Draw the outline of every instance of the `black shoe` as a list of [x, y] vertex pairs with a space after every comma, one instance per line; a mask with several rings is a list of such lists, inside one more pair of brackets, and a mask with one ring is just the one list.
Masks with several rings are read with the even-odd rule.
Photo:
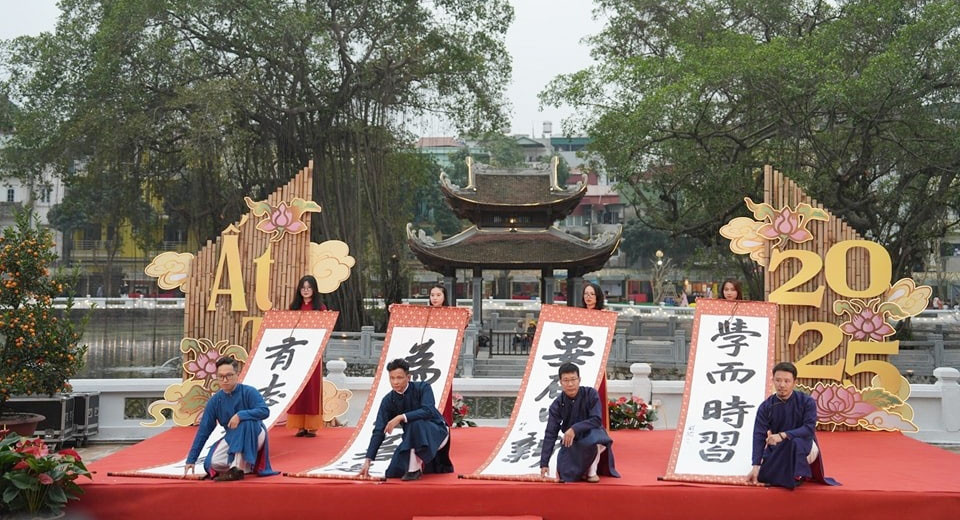
[[295, 437], [302, 437], [306, 436], [308, 432], [304, 429], [300, 429], [295, 435]]
[[313, 431], [305, 430], [303, 436], [309, 438], [313, 438], [317, 436], [315, 432]]
[[234, 467], [225, 472], [217, 475], [212, 480], [220, 482], [225, 481], [231, 481], [242, 480], [244, 477], [244, 472], [238, 468]]
[[416, 470], [418, 471], [408, 472], [400, 479], [403, 481], [408, 481], [419, 480], [422, 475], [422, 470]]

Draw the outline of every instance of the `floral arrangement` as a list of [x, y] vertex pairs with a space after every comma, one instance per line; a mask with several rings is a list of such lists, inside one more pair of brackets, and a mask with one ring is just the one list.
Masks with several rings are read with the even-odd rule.
[[616, 400], [608, 400], [608, 406], [611, 430], [626, 429], [640, 429], [653, 430], [653, 424], [657, 419], [657, 414], [655, 409], [649, 405], [641, 398], [635, 396], [630, 398], [622, 397]]
[[59, 514], [71, 499], [77, 499], [84, 492], [75, 480], [81, 476], [92, 478], [76, 450], [66, 449], [51, 454], [47, 445], [41, 439], [26, 439], [6, 430], [0, 430], [0, 514], [0, 518], [12, 513], [28, 513], [31, 517], [38, 513]]
[[473, 427], [477, 426], [475, 422], [465, 419], [469, 413], [470, 409], [465, 403], [461, 394], [453, 393], [452, 396], [453, 402], [452, 402], [454, 426], [459, 427], [465, 427], [463, 426]]

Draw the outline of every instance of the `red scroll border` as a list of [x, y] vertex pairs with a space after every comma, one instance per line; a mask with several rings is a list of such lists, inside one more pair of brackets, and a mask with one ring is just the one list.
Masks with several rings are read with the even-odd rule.
[[381, 482], [386, 477], [361, 477], [357, 475], [313, 474], [308, 473], [315, 469], [328, 466], [340, 459], [355, 442], [373, 406], [380, 380], [383, 375], [392, 338], [394, 327], [407, 327], [457, 329], [457, 335], [450, 364], [445, 373], [446, 380], [442, 394], [436, 403], [444, 403], [452, 388], [453, 376], [459, 358], [466, 327], [471, 317], [467, 308], [453, 307], [428, 307], [416, 305], [402, 305], [398, 304], [391, 307], [389, 322], [378, 365], [370, 391], [363, 410], [357, 422], [357, 426], [341, 450], [325, 464], [297, 473], [283, 473], [290, 477]]
[[471, 474], [460, 474], [459, 479], [491, 480], [526, 482], [560, 482], [557, 478], [542, 477], [537, 474], [521, 475], [481, 475], [482, 471], [492, 463], [509, 436], [515, 423], [526, 392], [530, 374], [537, 359], [540, 348], [540, 338], [543, 326], [547, 322], [607, 328], [607, 336], [599, 371], [592, 387], [597, 388], [605, 374], [605, 370], [615, 332], [618, 314], [613, 311], [604, 310], [600, 311], [560, 305], [542, 305], [536, 331], [533, 340], [534, 349], [530, 352], [518, 396], [511, 414], [511, 418], [501, 438], [484, 463]]
[[[768, 332], [768, 340], [766, 366], [762, 374], [768, 378], [774, 362], [778, 308], [777, 304], [771, 302], [715, 299], [698, 299], [692, 328], [690, 349], [688, 357], [683, 398], [678, 423], [666, 473], [660, 480], [751, 486], [747, 481], [747, 475], [739, 476], [723, 476], [675, 473], [676, 464], [685, 427], [697, 349], [701, 314], [758, 317], [769, 317]], [[772, 382], [767, 382], [765, 397], [772, 393]]]

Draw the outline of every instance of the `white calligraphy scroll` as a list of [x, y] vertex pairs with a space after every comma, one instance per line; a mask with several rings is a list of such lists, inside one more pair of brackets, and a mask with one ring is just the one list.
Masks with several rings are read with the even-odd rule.
[[674, 480], [746, 485], [752, 462], [752, 435], [757, 409], [769, 393], [774, 350], [777, 304], [761, 302], [698, 299], [696, 308], [686, 378], [685, 392], [678, 425], [665, 480]]
[[[605, 367], [616, 324], [617, 313], [609, 311], [599, 311], [556, 305], [543, 305], [541, 312], [522, 386], [507, 429], [490, 457], [475, 473], [462, 476], [468, 478], [503, 480], [540, 480], [540, 456], [550, 405], [562, 391], [559, 382], [558, 369], [562, 363], [571, 362], [578, 366], [582, 384], [597, 388], [605, 374]], [[555, 448], [550, 463], [550, 477], [556, 477], [556, 457], [559, 450]]]
[[[373, 386], [355, 432], [346, 446], [333, 460], [323, 466], [287, 476], [314, 478], [356, 479], [364, 460], [382, 399], [392, 390], [385, 369], [386, 364], [397, 358], [404, 358], [410, 363], [411, 380], [416, 381], [429, 381], [434, 394], [437, 408], [441, 407], [449, 394], [462, 343], [464, 330], [469, 320], [468, 309], [453, 307], [429, 307], [406, 305], [394, 305]], [[398, 428], [386, 437], [370, 467], [370, 477], [375, 480], [382, 480], [395, 450], [401, 439], [402, 429]]]
[[[263, 421], [268, 431], [299, 395], [314, 371], [321, 362], [323, 353], [335, 325], [339, 313], [335, 311], [268, 311], [264, 317], [253, 349], [249, 354], [239, 378], [241, 383], [259, 389], [270, 410], [268, 418]], [[110, 474], [121, 476], [184, 478], [185, 458], [172, 463], [129, 472]], [[201, 467], [211, 446], [225, 435], [223, 425], [218, 425], [205, 443], [196, 465]], [[202, 468], [196, 476], [191, 478], [202, 478]], [[189, 446], [183, 446], [184, 453], [189, 450]]]

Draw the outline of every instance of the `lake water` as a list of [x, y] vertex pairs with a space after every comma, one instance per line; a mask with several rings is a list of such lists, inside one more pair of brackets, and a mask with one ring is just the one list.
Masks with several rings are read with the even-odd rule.
[[71, 317], [79, 319], [85, 312], [90, 317], [81, 341], [88, 346], [84, 366], [76, 377], [83, 378], [157, 378], [176, 377], [180, 376], [181, 356], [179, 346], [183, 332], [183, 309], [119, 309], [115, 310], [71, 311]]

